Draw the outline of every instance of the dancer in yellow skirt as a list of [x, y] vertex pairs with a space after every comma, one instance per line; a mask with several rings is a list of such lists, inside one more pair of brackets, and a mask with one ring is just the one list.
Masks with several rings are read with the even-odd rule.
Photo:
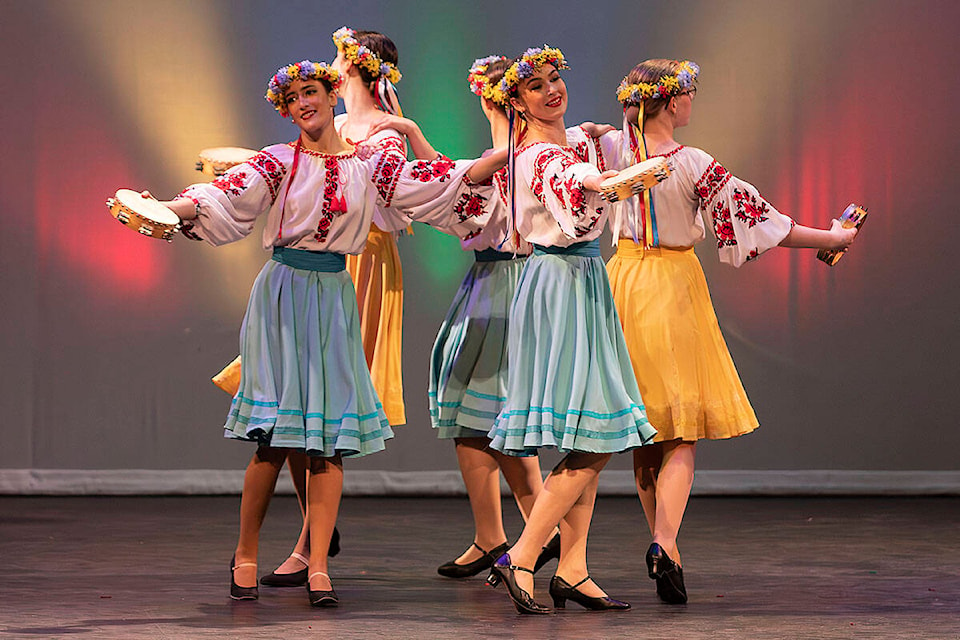
[[656, 445], [634, 449], [634, 466], [638, 491], [653, 539], [646, 557], [650, 577], [656, 579], [658, 596], [667, 603], [685, 603], [687, 598], [676, 539], [693, 481], [696, 440], [732, 438], [752, 431], [759, 426], [719, 328], [702, 269], [692, 247], [706, 236], [701, 211], [712, 219], [721, 261], [737, 267], [775, 246], [844, 249], [854, 240], [856, 229], [843, 229], [836, 219], [828, 231], [799, 225], [766, 202], [753, 186], [735, 177], [703, 150], [676, 143], [673, 130], [689, 123], [699, 67], [690, 61], [648, 60], [636, 66], [619, 86], [618, 97], [625, 109], [624, 130], [603, 136], [604, 153], [615, 170], [654, 156], [666, 157], [672, 170], [671, 178], [653, 188], [642, 198], [624, 202], [614, 232], [619, 239], [617, 253], [608, 263], [611, 286], [649, 421], [657, 430]]

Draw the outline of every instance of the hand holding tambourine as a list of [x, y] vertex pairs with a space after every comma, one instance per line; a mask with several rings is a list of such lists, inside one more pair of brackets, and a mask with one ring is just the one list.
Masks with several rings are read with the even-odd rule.
[[[832, 229], [836, 227], [838, 223], [841, 229], [850, 229], [859, 230], [868, 215], [866, 208], [851, 203], [845, 210], [838, 220], [833, 222]], [[818, 251], [817, 258], [830, 266], [834, 266], [843, 256], [852, 240], [852, 236], [846, 246], [840, 249], [822, 249]]]
[[[181, 217], [147, 192], [139, 192], [128, 189], [120, 189], [106, 203], [112, 215], [120, 222], [129, 228], [149, 237], [171, 241], [174, 235], [181, 230]], [[217, 147], [202, 150], [199, 154], [195, 169], [209, 175], [220, 176], [231, 168], [252, 158], [257, 152], [250, 149], [235, 147]]]
[[661, 157], [651, 158], [622, 170], [615, 176], [603, 180], [600, 185], [600, 190], [603, 197], [612, 203], [627, 199], [644, 191], [667, 179], [671, 173], [665, 158]]
[[113, 216], [123, 225], [141, 234], [154, 238], [171, 241], [173, 237], [180, 229], [181, 219], [172, 210], [155, 199], [146, 192], [143, 193], [129, 189], [119, 189], [114, 197], [107, 199], [106, 204]]

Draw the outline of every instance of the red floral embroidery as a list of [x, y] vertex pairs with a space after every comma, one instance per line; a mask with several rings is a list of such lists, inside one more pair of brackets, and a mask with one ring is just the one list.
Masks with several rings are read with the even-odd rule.
[[769, 204], [765, 201], [748, 192], [738, 189], [733, 189], [733, 198], [737, 206], [736, 211], [734, 215], [743, 223], [747, 224], [748, 228], [752, 228], [757, 224], [767, 221], [770, 210]]
[[731, 219], [730, 209], [725, 201], [718, 201], [712, 209], [712, 215], [714, 223], [714, 229], [718, 244], [718, 249], [727, 246], [736, 246], [737, 244]]
[[504, 167], [497, 171], [492, 177], [499, 196], [504, 205], [508, 205], [508, 194], [509, 188], [507, 172], [507, 167]]
[[[587, 218], [589, 209], [582, 184], [573, 178], [562, 179], [560, 174], [550, 174], [549, 179], [549, 187], [563, 209], [568, 209], [574, 218], [574, 228], [578, 237], [585, 235], [594, 228], [602, 213], [602, 207], [599, 207]], [[555, 160], [559, 161], [563, 172], [580, 161], [574, 156], [574, 150], [551, 147], [540, 152], [534, 161], [534, 174], [531, 184], [531, 190], [544, 207], [548, 208], [543, 192], [547, 167]]]
[[709, 203], [730, 179], [731, 175], [725, 168], [714, 160], [703, 173], [695, 185], [695, 191], [700, 198]]
[[751, 250], [745, 260], [746, 261], [754, 260], [755, 259], [759, 257], [759, 252], [757, 248], [753, 248], [755, 249]]
[[484, 213], [484, 207], [486, 200], [483, 196], [475, 193], [465, 193], [460, 195], [459, 199], [452, 209], [457, 216], [461, 223], [469, 218], [479, 216]]
[[[534, 175], [531, 181], [530, 187], [534, 194], [543, 206], [547, 208], [547, 204], [543, 196], [543, 183], [545, 176], [546, 167], [554, 160], [560, 160], [562, 171], [577, 163], [576, 159], [570, 157], [569, 151], [565, 151], [561, 148], [552, 146], [545, 149], [538, 154], [534, 163]], [[557, 193], [557, 186], [552, 186], [554, 193]], [[563, 202], [562, 196], [560, 201]]]
[[279, 187], [281, 182], [286, 174], [286, 169], [282, 163], [275, 157], [266, 151], [262, 151], [246, 162], [255, 170], [259, 173], [264, 180], [267, 186], [271, 196], [271, 204], [275, 201], [279, 193]]
[[425, 183], [437, 180], [442, 183], [446, 181], [450, 176], [450, 172], [455, 166], [455, 162], [445, 156], [441, 155], [431, 161], [419, 161], [415, 163], [411, 169], [411, 175], [415, 179]]
[[212, 181], [211, 184], [225, 192], [227, 194], [235, 197], [239, 197], [245, 189], [245, 182], [248, 175], [243, 171], [231, 171]]
[[339, 180], [339, 164], [335, 157], [328, 157], [324, 159], [325, 177], [323, 200], [318, 226], [313, 238], [318, 242], [326, 242], [330, 227], [334, 218], [344, 214], [346, 210], [346, 203], [342, 195], [337, 195], [340, 189]]
[[576, 144], [574, 150], [575, 154], [581, 162], [588, 162], [588, 146], [586, 141], [581, 141]]
[[394, 151], [387, 150], [382, 155], [373, 174], [373, 181], [378, 191], [379, 195], [385, 206], [389, 207], [405, 163], [405, 156]]
[[603, 172], [607, 170], [605, 163], [604, 156], [603, 156], [601, 143], [599, 138], [592, 138], [596, 160], [596, 164], [599, 170]]

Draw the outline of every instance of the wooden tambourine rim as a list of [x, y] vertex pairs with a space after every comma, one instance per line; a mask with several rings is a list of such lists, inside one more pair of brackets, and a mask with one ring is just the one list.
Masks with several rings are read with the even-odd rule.
[[[114, 197], [107, 199], [106, 204], [110, 210], [111, 215], [127, 228], [146, 236], [163, 240], [172, 241], [172, 237], [180, 228], [180, 219], [171, 211], [154, 199], [143, 198], [139, 192], [129, 189], [118, 189]], [[151, 217], [151, 214], [168, 217], [168, 222]]]
[[[196, 169], [202, 173], [218, 177], [231, 168], [248, 160], [253, 157], [258, 153], [256, 150], [239, 147], [213, 147], [201, 150], [198, 155], [198, 159], [196, 163]], [[223, 151], [236, 152], [242, 152], [246, 157], [238, 160], [240, 153], [228, 159], [216, 157], [219, 155], [228, 155], [223, 153]]]
[[[606, 198], [611, 201], [624, 200], [634, 195], [632, 188], [634, 184], [641, 183], [646, 190], [665, 180], [671, 173], [668, 163], [663, 157], [649, 159], [626, 168], [617, 175], [606, 179], [600, 185], [600, 189]], [[649, 166], [641, 170], [639, 168], [648, 163]], [[622, 175], [628, 172], [631, 174], [626, 176]], [[610, 200], [613, 195], [615, 199]]]

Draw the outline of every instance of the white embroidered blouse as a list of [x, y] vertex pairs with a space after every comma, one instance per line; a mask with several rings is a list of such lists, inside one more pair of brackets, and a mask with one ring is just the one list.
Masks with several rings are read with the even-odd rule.
[[296, 143], [279, 144], [266, 147], [253, 158], [232, 168], [213, 182], [191, 185], [178, 196], [193, 199], [200, 215], [184, 227], [188, 232], [214, 245], [229, 243], [249, 235], [258, 216], [267, 213], [263, 236], [264, 249], [277, 246], [357, 255], [363, 251], [371, 223], [377, 210], [389, 226], [407, 224], [407, 217], [430, 224], [448, 221], [450, 209], [460, 200], [474, 198], [485, 202], [492, 194], [492, 189], [480, 190], [465, 177], [474, 160], [453, 161], [442, 155], [431, 161], [406, 161], [404, 140], [395, 132], [388, 130], [376, 134], [346, 154], [325, 154], [301, 148], [297, 158]]
[[[651, 189], [659, 247], [689, 248], [705, 238], [704, 216], [708, 216], [712, 222], [721, 261], [738, 267], [780, 243], [794, 226], [794, 221], [777, 210], [763, 198], [754, 186], [734, 176], [705, 151], [694, 147], [681, 146], [662, 156], [667, 159], [672, 175]], [[601, 139], [602, 150], [610, 168], [621, 170], [639, 161], [636, 129], [625, 121], [622, 130], [606, 133]], [[634, 197], [616, 205], [620, 238], [643, 238], [641, 198]]]
[[595, 239], [601, 235], [607, 214], [606, 203], [598, 193], [584, 189], [583, 180], [590, 176], [599, 176], [606, 167], [599, 140], [590, 138], [579, 127], [567, 130], [568, 146], [544, 142], [537, 142], [522, 146], [517, 152], [515, 163], [516, 177], [516, 228], [522, 238], [531, 243], [546, 246], [566, 246]]

